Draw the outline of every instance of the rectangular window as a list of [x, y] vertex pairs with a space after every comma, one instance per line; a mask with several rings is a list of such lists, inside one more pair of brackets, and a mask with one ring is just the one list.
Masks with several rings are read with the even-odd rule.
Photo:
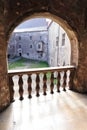
[[30, 48], [32, 48], [32, 45], [30, 45]]
[[59, 37], [56, 37], [56, 46], [58, 46], [59, 41]]
[[43, 47], [42, 42], [38, 42], [37, 45], [37, 51], [39, 52], [43, 51]]
[[29, 53], [26, 54], [29, 56]]
[[40, 36], [40, 40], [42, 40], [42, 36]]
[[62, 46], [66, 45], [65, 44], [65, 33], [63, 33], [62, 36]]
[[19, 45], [19, 48], [21, 48], [21, 45]]
[[13, 48], [13, 45], [10, 45], [10, 48]]
[[32, 36], [30, 36], [30, 40], [32, 40]]
[[40, 43], [39, 45], [38, 43], [38, 49], [42, 48], [41, 47]]
[[19, 36], [19, 40], [21, 40], [21, 36]]
[[40, 53], [41, 57], [43, 56], [42, 52], [41, 55]]

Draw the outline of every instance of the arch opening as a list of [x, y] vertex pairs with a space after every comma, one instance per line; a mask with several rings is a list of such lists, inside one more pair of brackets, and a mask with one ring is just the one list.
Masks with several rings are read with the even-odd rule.
[[[24, 68], [26, 68], [27, 61], [29, 63], [29, 67], [32, 68], [33, 64], [32, 66], [32, 60], [34, 60], [33, 62], [40, 61], [47, 63], [49, 67], [66, 66], [71, 65], [70, 61], [71, 57], [71, 48], [69, 39], [66, 32], [64, 30], [60, 25], [50, 19], [44, 18], [33, 18], [35, 19], [28, 20], [24, 22], [17, 27], [16, 27], [11, 36], [9, 40], [8, 49], [8, 57], [10, 65], [11, 67], [11, 62], [16, 60], [17, 59], [19, 60], [25, 58], [27, 59], [24, 64], [25, 64]], [[15, 70], [15, 64], [19, 64], [17, 63], [13, 64], [12, 62], [13, 67], [14, 67]], [[43, 63], [42, 66], [43, 67], [45, 67]], [[30, 64], [28, 61], [28, 60], [31, 62]], [[17, 69], [17, 66], [16, 67]]]
[[[63, 46], [64, 43], [63, 43], [65, 39], [64, 36], [65, 38], [65, 32], [66, 32], [68, 39], [69, 37], [70, 45], [70, 50], [67, 51], [67, 55], [68, 55], [68, 51], [70, 51], [70, 62], [69, 60], [70, 64], [68, 65], [73, 65], [77, 66], [78, 64], [78, 42], [75, 32], [73, 32], [73, 31], [65, 21], [60, 18], [59, 18], [56, 16], [50, 14], [45, 16], [45, 13], [43, 16], [40, 12], [40, 14], [31, 16], [31, 17], [26, 18], [21, 22], [16, 23], [15, 25], [15, 22], [13, 27], [19, 27], [16, 25], [20, 25], [19, 23], [22, 23], [23, 21], [39, 18], [45, 18], [50, 19], [54, 22], [53, 23], [60, 25], [63, 30], [64, 28], [64, 31], [62, 37], [63, 38], [62, 41], [62, 48]], [[40, 60], [43, 56], [42, 50], [45, 42], [42, 40], [42, 36], [39, 36], [39, 41], [34, 42], [36, 46], [36, 47], [34, 46], [36, 50], [36, 52], [38, 53], [38, 57]], [[22, 37], [20, 35], [17, 37], [18, 43], [18, 49], [17, 47], [18, 56], [21, 56], [22, 58], [23, 54], [23, 49], [21, 48], [22, 46], [21, 47], [22, 40], [21, 42]], [[58, 59], [58, 63], [57, 61], [58, 57], [55, 58], [54, 54], [55, 53], [56, 55], [55, 51], [54, 49], [54, 53], [52, 51], [53, 56], [53, 60], [55, 60], [56, 64], [57, 62], [56, 66], [60, 66], [59, 62], [58, 64], [59, 60]], [[8, 38], [8, 42], [11, 37], [11, 35], [13, 30], [13, 28], [9, 29], [12, 30], [11, 32], [10, 30], [10, 33], [8, 32], [10, 35], [9, 39]], [[29, 57], [30, 55], [30, 52], [28, 51], [24, 51], [26, 52], [26, 56]], [[55, 73], [56, 71], [54, 73], [54, 77], [56, 80], [58, 73]], [[55, 38], [56, 39], [55, 43], [56, 43], [55, 45], [57, 45], [58, 38], [55, 34], [56, 37]], [[65, 66], [66, 64], [66, 63], [64, 60], [62, 63], [62, 66]], [[29, 40], [32, 41], [32, 35], [29, 35]], [[32, 49], [33, 47], [31, 43], [29, 46], [29, 47], [32, 51]], [[53, 67], [52, 63], [54, 63], [50, 57], [50, 61], [52, 62], [51, 64]], [[53, 38], [52, 43], [54, 42], [54, 40]], [[59, 48], [55, 47], [53, 47], [57, 49]], [[48, 63], [48, 58], [46, 60]], [[33, 50], [31, 53], [32, 54], [33, 54]], [[49, 26], [47, 29], [49, 30]], [[60, 60], [62, 59], [64, 58], [60, 58]], [[48, 76], [50, 75], [47, 76], [49, 77], [52, 75]], [[47, 42], [46, 42], [47, 44], [49, 43]], [[28, 49], [28, 48], [26, 45], [27, 49]], [[63, 50], [60, 51], [63, 52]], [[36, 59], [36, 54], [35, 57]], [[53, 45], [55, 44], [51, 44]], [[56, 52], [58, 52], [57, 50]], [[34, 78], [36, 78], [35, 76]], [[15, 28], [14, 29], [15, 31]], [[46, 55], [46, 52], [45, 53]], [[50, 66], [50, 63], [49, 64]]]
[[[70, 64], [73, 65], [78, 66], [78, 42], [76, 34], [70, 27], [67, 23], [67, 22], [60, 18], [52, 14], [48, 13], [38, 13], [40, 14], [35, 14], [29, 17], [22, 19], [24, 20], [20, 22], [18, 21], [19, 22], [15, 24], [14, 24], [13, 28], [12, 28], [8, 30], [11, 30], [8, 32], [8, 36], [10, 33], [9, 39], [11, 35], [11, 31], [12, 32], [14, 27], [16, 27], [20, 24], [18, 23], [23, 23], [22, 22], [29, 19], [30, 20], [36, 18], [45, 18], [43, 17], [50, 19], [58, 24], [64, 29], [67, 34], [70, 41], [71, 49], [71, 59]], [[43, 54], [40, 54], [41, 57]], [[29, 55], [29, 53], [26, 54]], [[65, 64], [64, 62], [63, 64]]]

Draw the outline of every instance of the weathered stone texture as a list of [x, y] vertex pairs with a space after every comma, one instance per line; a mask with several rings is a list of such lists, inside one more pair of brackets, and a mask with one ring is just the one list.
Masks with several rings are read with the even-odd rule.
[[[1, 56], [1, 55], [0, 53], [1, 58], [0, 56], [0, 111], [2, 111], [9, 103], [10, 100], [9, 97], [10, 99], [9, 94], [10, 96], [9, 92], [9, 88], [7, 82], [7, 77], [8, 79], [7, 74], [7, 66], [5, 56]], [[0, 48], [0, 50], [1, 50], [1, 49]]]
[[[33, 16], [34, 15], [40, 13], [46, 13], [54, 15], [59, 17], [62, 18], [63, 22], [62, 24], [65, 23], [67, 23], [71, 30], [71, 31], [75, 32], [77, 39], [79, 42], [79, 49], [78, 47], [79, 52], [78, 59], [76, 57], [78, 63], [75, 80], [75, 83], [74, 90], [81, 92], [87, 92], [87, 0], [45, 0], [22, 0], [1, 0], [0, 3], [0, 110], [7, 106], [9, 103], [9, 89], [7, 85], [7, 76], [5, 78], [5, 75], [7, 75], [7, 69], [6, 52], [6, 45], [4, 42], [4, 26], [5, 28], [5, 37], [7, 41], [9, 37], [9, 36], [14, 28], [24, 20], [28, 18], [32, 18]], [[4, 76], [4, 80], [3, 78]]]
[[81, 46], [79, 48], [79, 62], [77, 72], [78, 86], [79, 86], [77, 90], [78, 91], [86, 93], [87, 91], [87, 39], [83, 39], [81, 42]]
[[10, 99], [9, 94], [10, 96], [9, 92], [9, 89], [7, 81], [8, 76], [7, 78], [7, 68], [6, 53], [5, 39], [4, 34], [4, 28], [2, 24], [0, 24], [0, 111], [1, 111], [6, 107], [7, 107], [10, 102], [9, 103]]
[[[5, 57], [2, 57], [2, 60], [0, 57], [0, 111], [4, 109], [9, 103], [9, 97], [10, 99], [9, 94], [10, 96], [9, 92], [9, 88], [7, 82], [7, 75], [6, 64], [3, 59], [5, 59]], [[1, 63], [2, 61], [2, 65]]]

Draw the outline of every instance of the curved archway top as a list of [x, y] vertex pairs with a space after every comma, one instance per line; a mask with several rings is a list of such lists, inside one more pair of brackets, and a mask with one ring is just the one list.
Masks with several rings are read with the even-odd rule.
[[25, 21], [33, 18], [42, 18], [43, 17], [51, 19], [60, 25], [66, 32], [69, 38], [69, 39], [73, 39], [75, 36], [75, 40], [78, 36], [78, 34], [74, 31], [73, 30], [69, 24], [68, 23], [68, 22], [57, 16], [53, 14], [46, 12], [47, 13], [40, 12], [42, 13], [35, 13], [28, 16], [27, 17], [24, 13], [23, 17], [19, 16], [14, 22], [13, 20], [12, 26], [11, 24], [8, 28], [7, 34], [6, 32], [7, 37], [6, 35], [7, 39], [6, 37], [7, 41], [8, 41], [9, 38], [14, 29], [20, 24]]

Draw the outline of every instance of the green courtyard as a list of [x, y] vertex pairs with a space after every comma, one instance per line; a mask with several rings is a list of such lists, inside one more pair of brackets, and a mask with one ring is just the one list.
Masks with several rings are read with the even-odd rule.
[[21, 58], [16, 61], [15, 62], [15, 58], [9, 61], [8, 62], [8, 68], [9, 70], [18, 69], [26, 69], [39, 68], [49, 67], [49, 64], [47, 62], [34, 60], [23, 58]]

